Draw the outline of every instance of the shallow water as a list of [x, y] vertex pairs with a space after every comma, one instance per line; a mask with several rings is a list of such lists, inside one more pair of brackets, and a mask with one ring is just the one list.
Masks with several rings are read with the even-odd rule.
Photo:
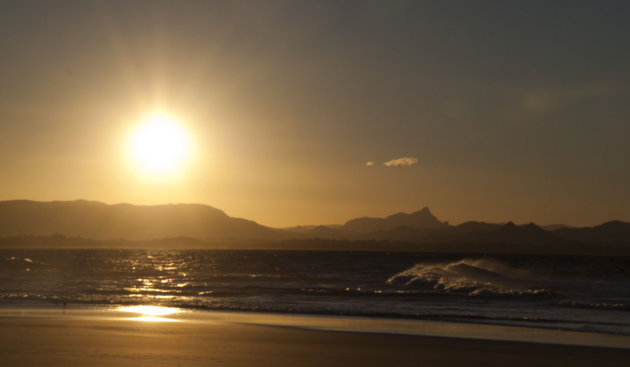
[[410, 253], [283, 251], [169, 250], [0, 250], [0, 305], [7, 307], [54, 306], [79, 304], [102, 305], [153, 304], [186, 308], [393, 317], [448, 321], [464, 321], [610, 333], [630, 335], [630, 257], [577, 256], [495, 255], [490, 256]]

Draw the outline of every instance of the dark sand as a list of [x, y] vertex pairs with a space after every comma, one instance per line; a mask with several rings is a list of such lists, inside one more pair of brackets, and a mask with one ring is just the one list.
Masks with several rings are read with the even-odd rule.
[[[257, 325], [209, 318], [203, 321], [185, 319], [171, 322], [139, 321], [120, 316], [112, 317], [112, 311], [94, 312], [69, 314], [25, 312], [21, 314], [0, 312], [0, 365], [5, 366], [292, 366], [549, 366], [630, 366], [630, 349], [618, 348], [592, 347], [428, 336], [312, 330], [290, 327]], [[320, 318], [332, 323], [349, 319]]]

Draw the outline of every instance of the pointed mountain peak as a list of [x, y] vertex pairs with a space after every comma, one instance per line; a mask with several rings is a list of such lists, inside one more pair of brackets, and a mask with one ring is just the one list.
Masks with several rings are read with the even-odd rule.
[[433, 215], [429, 207], [423, 207], [423, 208], [413, 213], [412, 214], [412, 215], [419, 214], [427, 214], [433, 216]]
[[428, 207], [424, 208], [411, 214], [402, 212], [397, 213], [384, 218], [358, 218], [350, 220], [344, 226], [347, 230], [366, 233], [370, 232], [391, 230], [397, 227], [407, 227], [417, 229], [434, 229], [448, 227], [448, 224], [439, 221], [431, 212]]
[[435, 216], [428, 207], [425, 207], [420, 210], [412, 213], [410, 215], [414, 217], [423, 218], [429, 218], [437, 220], [437, 219]]
[[426, 220], [439, 222], [438, 220], [432, 213], [428, 207], [425, 207], [417, 211], [410, 213], [401, 212], [388, 216], [383, 219], [388, 220], [402, 220], [406, 221], [413, 220]]

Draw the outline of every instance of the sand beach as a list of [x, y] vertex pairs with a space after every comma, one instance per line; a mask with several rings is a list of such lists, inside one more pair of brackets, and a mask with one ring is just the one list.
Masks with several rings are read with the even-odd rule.
[[0, 355], [4, 366], [272, 366], [585, 366], [601, 365], [612, 366], [627, 366], [630, 359], [630, 337], [610, 335], [484, 325], [341, 317], [286, 315], [278, 314], [225, 312], [178, 312], [168, 315], [158, 315], [150, 309], [147, 313], [115, 310], [76, 310], [6, 309], [0, 311]]

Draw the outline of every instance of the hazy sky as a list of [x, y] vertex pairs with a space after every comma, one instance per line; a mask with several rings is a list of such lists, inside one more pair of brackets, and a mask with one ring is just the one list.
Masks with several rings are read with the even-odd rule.
[[[505, 221], [591, 225], [615, 218], [630, 221], [630, 1], [256, 1], [230, 2], [90, 1], [0, 1], [0, 199], [68, 200], [82, 198], [110, 203], [126, 202], [144, 204], [199, 202], [272, 226], [339, 223], [356, 216], [380, 216], [429, 206], [439, 218], [455, 224], [467, 220]], [[126, 149], [128, 131], [146, 115], [158, 109], [178, 118], [191, 134], [196, 149], [185, 169], [172, 179], [144, 176], [135, 170]]]

